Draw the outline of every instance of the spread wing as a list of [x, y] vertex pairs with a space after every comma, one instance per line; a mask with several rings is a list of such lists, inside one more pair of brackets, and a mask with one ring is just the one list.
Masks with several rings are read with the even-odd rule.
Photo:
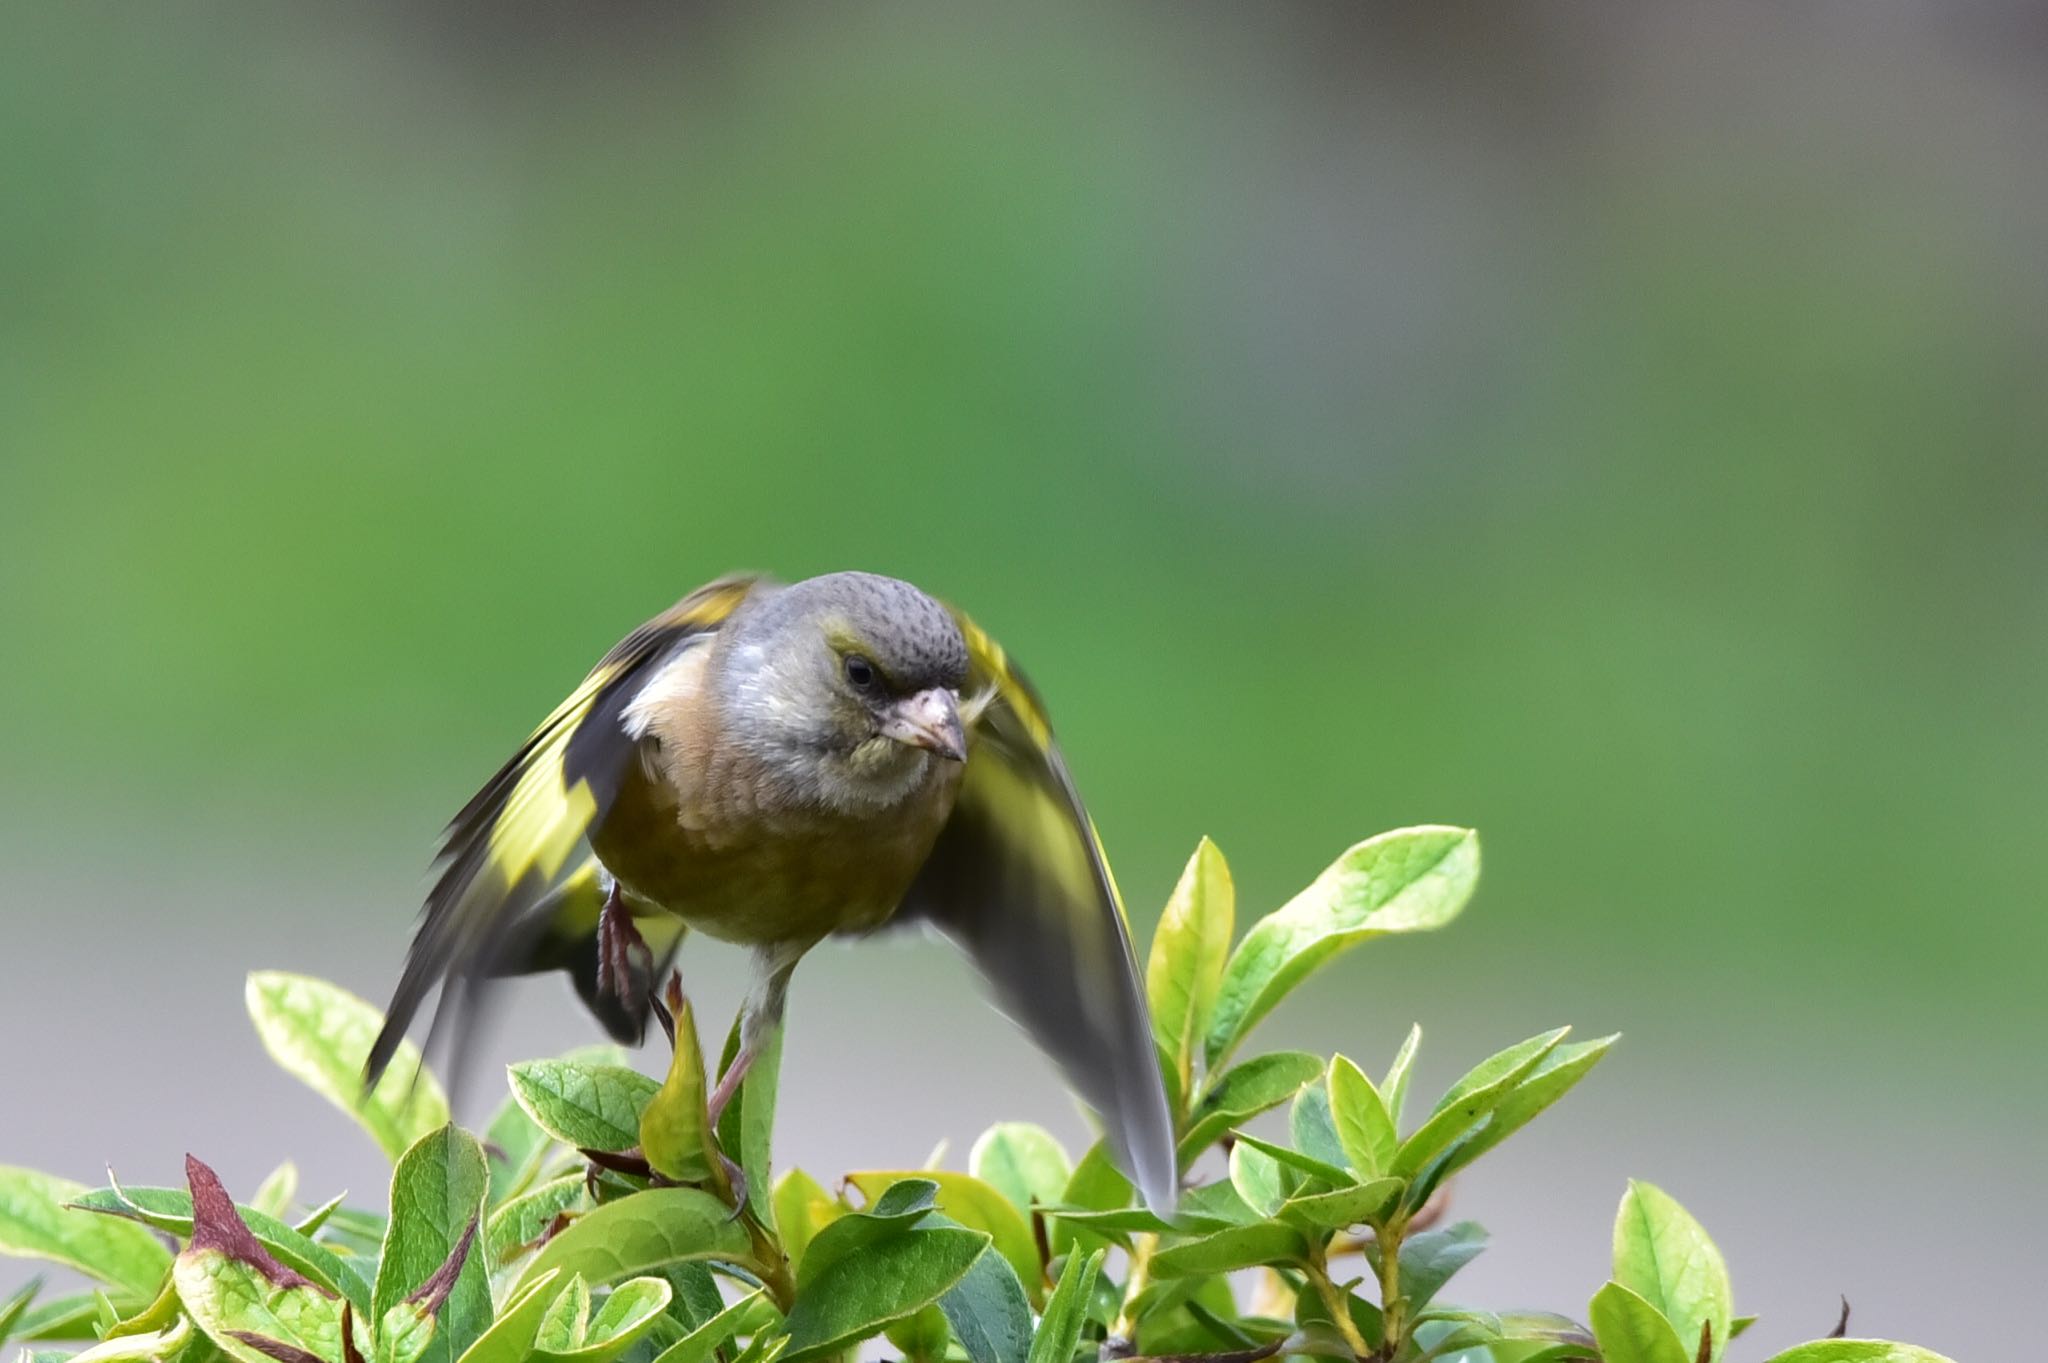
[[438, 984], [445, 985], [439, 1013], [526, 953], [545, 926], [534, 913], [586, 834], [610, 807], [635, 755], [635, 744], [621, 726], [622, 712], [643, 683], [681, 650], [703, 644], [757, 584], [756, 577], [730, 577], [706, 585], [638, 628], [613, 648], [446, 827], [437, 854], [438, 877], [429, 894], [384, 1026], [367, 1059], [366, 1082], [377, 1081], [426, 996]]
[[991, 983], [1000, 1004], [1060, 1066], [1076, 1090], [1100, 1115], [1123, 1164], [1154, 1209], [1170, 1210], [1177, 1190], [1174, 1138], [1147, 1009], [1120, 900], [1100, 845], [1055, 743], [1040, 699], [998, 644], [956, 611], [969, 647], [970, 673], [965, 695], [992, 692], [970, 734], [968, 759], [955, 809], [904, 904], [962, 946]]

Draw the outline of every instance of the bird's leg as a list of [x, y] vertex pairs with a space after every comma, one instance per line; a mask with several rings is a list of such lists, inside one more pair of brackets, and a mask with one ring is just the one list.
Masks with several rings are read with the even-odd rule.
[[789, 980], [799, 959], [815, 942], [774, 944], [757, 950], [757, 980], [742, 1006], [739, 1028], [739, 1043], [733, 1059], [709, 1097], [707, 1107], [714, 1128], [726, 1106], [737, 1093], [746, 1074], [781, 1023]]
[[624, 901], [619, 883], [614, 878], [599, 917], [598, 934], [598, 990], [612, 992], [631, 1013], [638, 1013], [643, 977], [651, 984], [653, 958], [651, 950], [633, 923], [632, 916]]

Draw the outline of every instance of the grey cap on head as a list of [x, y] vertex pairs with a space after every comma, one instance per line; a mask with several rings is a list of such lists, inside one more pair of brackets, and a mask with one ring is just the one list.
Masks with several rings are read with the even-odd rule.
[[951, 611], [912, 584], [899, 579], [861, 571], [842, 571], [810, 578], [784, 587], [763, 603], [752, 624], [758, 628], [774, 631], [800, 619], [823, 620], [846, 631], [849, 645], [865, 651], [897, 691], [912, 692], [932, 687], [960, 688], [966, 681], [968, 658], [965, 640]]

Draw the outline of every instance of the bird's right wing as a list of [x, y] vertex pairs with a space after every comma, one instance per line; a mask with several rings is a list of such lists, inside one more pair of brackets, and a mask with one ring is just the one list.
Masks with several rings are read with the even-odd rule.
[[610, 807], [636, 753], [635, 743], [621, 725], [623, 711], [647, 679], [680, 650], [703, 644], [760, 582], [754, 577], [729, 577], [703, 586], [617, 644], [449, 824], [436, 855], [440, 874], [430, 893], [383, 1028], [368, 1057], [366, 1082], [379, 1078], [425, 997], [438, 984], [444, 985], [440, 1015], [490, 976], [501, 973], [534, 945], [534, 933], [542, 928], [534, 911], [561, 875], [573, 851]]
[[1079, 1094], [1103, 1119], [1113, 1146], [1150, 1205], [1164, 1215], [1175, 1203], [1178, 1179], [1174, 1136], [1144, 994], [1121, 904], [1098, 839], [1061, 757], [1040, 699], [1002, 649], [968, 618], [956, 612], [971, 655], [966, 694], [986, 701], [970, 732], [966, 768], [953, 813], [905, 902], [905, 912], [923, 916], [965, 949], [992, 985], [1001, 1005], [1059, 1065]]

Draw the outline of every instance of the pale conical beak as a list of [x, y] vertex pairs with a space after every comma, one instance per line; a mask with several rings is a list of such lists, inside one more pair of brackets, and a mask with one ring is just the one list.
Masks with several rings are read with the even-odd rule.
[[895, 703], [886, 714], [881, 727], [884, 736], [899, 742], [931, 751], [952, 761], [964, 761], [966, 754], [964, 732], [955, 694], [948, 688], [936, 687], [913, 694]]

